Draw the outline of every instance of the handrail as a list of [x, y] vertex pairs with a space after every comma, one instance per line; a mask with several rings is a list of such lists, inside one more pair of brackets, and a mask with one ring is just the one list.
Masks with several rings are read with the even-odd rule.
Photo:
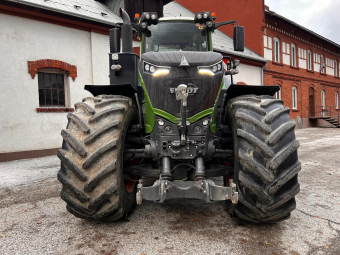
[[323, 118], [327, 117], [331, 117], [335, 120], [337, 120], [340, 124], [340, 115], [337, 110], [336, 107], [332, 106], [316, 106], [315, 109], [316, 107], [315, 113], [315, 117], [319, 117]]

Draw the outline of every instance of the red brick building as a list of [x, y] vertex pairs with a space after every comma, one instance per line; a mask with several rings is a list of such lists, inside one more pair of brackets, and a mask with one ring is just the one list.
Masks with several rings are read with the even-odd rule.
[[[264, 4], [264, 0], [227, 0], [196, 1], [192, 0], [176, 0], [181, 4], [193, 12], [209, 10], [216, 13], [217, 21], [237, 19], [245, 29], [245, 43], [247, 47], [268, 60], [268, 64], [264, 71], [264, 85], [280, 85], [281, 90], [276, 96], [284, 100], [286, 106], [291, 107], [291, 118], [295, 119], [298, 115], [302, 118], [305, 126], [314, 125], [325, 125], [325, 122], [312, 120], [311, 117], [326, 115], [338, 116], [340, 112], [340, 80], [339, 75], [340, 45], [327, 39], [272, 11]], [[224, 26], [219, 29], [231, 37], [233, 32], [232, 26]]]

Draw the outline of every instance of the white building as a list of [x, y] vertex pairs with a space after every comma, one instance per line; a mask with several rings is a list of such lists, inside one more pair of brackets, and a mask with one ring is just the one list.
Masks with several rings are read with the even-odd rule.
[[[122, 21], [116, 14], [123, 1], [107, 1], [107, 5], [93, 0], [82, 1], [78, 0], [70, 1], [55, 0], [51, 1], [37, 0], [24, 0], [20, 1], [8, 0], [0, 4], [0, 22], [1, 26], [0, 35], [0, 88], [2, 92], [0, 96], [1, 107], [0, 116], [0, 161], [49, 155], [53, 155], [61, 145], [62, 139], [60, 135], [61, 129], [66, 127], [67, 121], [67, 112], [73, 111], [74, 104], [92, 95], [83, 89], [85, 84], [109, 85], [109, 77], [108, 59], [109, 43], [108, 34], [114, 23]], [[233, 52], [232, 47], [232, 39], [218, 30], [213, 37], [214, 50], [218, 51], [225, 55], [241, 58], [240, 73], [235, 79], [246, 84], [261, 85], [262, 69], [267, 61], [248, 49], [243, 53]], [[194, 16], [191, 12], [175, 2], [171, 2], [163, 7], [165, 16]], [[140, 42], [134, 41], [135, 50], [140, 46]]]

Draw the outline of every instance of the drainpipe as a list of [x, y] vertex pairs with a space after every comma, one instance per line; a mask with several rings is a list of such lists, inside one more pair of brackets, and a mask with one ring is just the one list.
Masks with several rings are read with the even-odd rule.
[[263, 87], [264, 83], [264, 69], [268, 66], [268, 62], [270, 61], [267, 61], [265, 65], [262, 67], [261, 72], [261, 84]]

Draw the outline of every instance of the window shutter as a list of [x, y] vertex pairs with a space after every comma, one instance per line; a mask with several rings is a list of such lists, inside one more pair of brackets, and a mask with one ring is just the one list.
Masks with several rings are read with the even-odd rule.
[[268, 47], [268, 39], [266, 35], [264, 35], [263, 38], [264, 43], [264, 47]]
[[282, 52], [285, 53], [286, 53], [286, 43], [284, 42], [282, 42]]
[[268, 48], [271, 49], [272, 49], [272, 38], [270, 37], [268, 37]]

